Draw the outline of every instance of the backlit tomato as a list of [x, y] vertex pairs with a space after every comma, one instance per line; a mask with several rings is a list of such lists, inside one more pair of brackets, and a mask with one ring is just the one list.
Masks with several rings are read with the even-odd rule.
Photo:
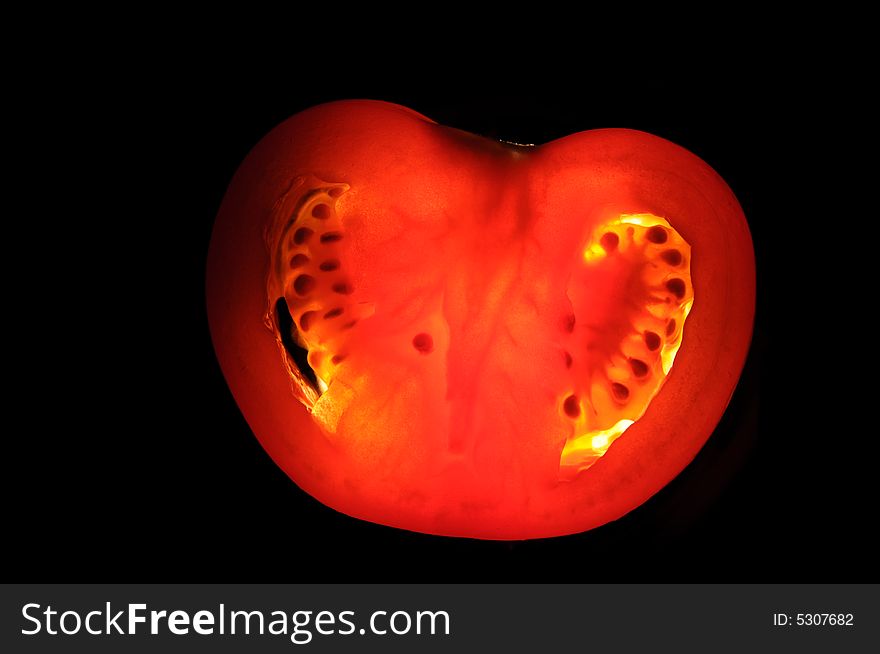
[[250, 426], [275, 461], [307, 492], [340, 511], [375, 522], [429, 533], [486, 538], [531, 538], [583, 531], [617, 518], [641, 504], [681, 472], [711, 434], [732, 395], [748, 348], [754, 309], [754, 261], [748, 226], [731, 191], [709, 166], [677, 145], [641, 132], [614, 129], [583, 132], [537, 147], [492, 141], [440, 125], [406, 108], [378, 102], [350, 101], [319, 106], [288, 119], [258, 144], [235, 175], [217, 218], [209, 254], [207, 300], [213, 340], [227, 381]]

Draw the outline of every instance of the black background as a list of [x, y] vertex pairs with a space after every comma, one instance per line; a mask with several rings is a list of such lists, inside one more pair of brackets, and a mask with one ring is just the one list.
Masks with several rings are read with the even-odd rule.
[[[40, 381], [57, 397], [15, 441], [20, 450], [7, 461], [7, 480], [12, 482], [5, 539], [13, 577], [26, 581], [860, 581], [876, 579], [873, 488], [869, 459], [861, 454], [868, 431], [846, 422], [849, 379], [819, 369], [824, 358], [840, 356], [827, 340], [835, 298], [821, 284], [829, 243], [811, 225], [828, 218], [810, 186], [816, 136], [805, 136], [800, 98], [822, 94], [815, 85], [791, 89], [780, 79], [761, 79], [731, 72], [707, 78], [662, 69], [623, 74], [536, 75], [534, 71], [439, 68], [414, 77], [348, 67], [344, 74], [268, 77], [245, 67], [186, 65], [174, 73], [147, 77], [92, 118], [117, 143], [116, 156], [100, 155], [107, 174], [109, 215], [84, 221], [81, 230], [93, 248], [83, 259], [75, 304], [43, 317], [54, 326], [54, 346], [64, 353], [58, 375]], [[441, 538], [395, 530], [351, 519], [321, 505], [299, 490], [266, 455], [240, 415], [214, 358], [204, 308], [204, 268], [212, 222], [234, 170], [260, 138], [289, 115], [322, 101], [361, 97], [402, 103], [444, 124], [515, 142], [541, 143], [581, 130], [602, 127], [636, 127], [674, 141], [706, 160], [731, 186], [746, 212], [755, 244], [758, 272], [758, 307], [753, 344], [739, 388], [716, 433], [690, 467], [648, 503], [616, 522], [588, 533], [555, 539], [507, 543]], [[86, 166], [98, 154], [82, 153]]]

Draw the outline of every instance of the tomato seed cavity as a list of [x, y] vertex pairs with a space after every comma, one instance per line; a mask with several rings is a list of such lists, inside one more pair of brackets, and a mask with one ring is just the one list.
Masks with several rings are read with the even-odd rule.
[[677, 250], [671, 249], [665, 251], [661, 253], [661, 258], [668, 264], [675, 267], [679, 266], [682, 262], [682, 254]]
[[434, 348], [433, 339], [430, 334], [424, 333], [420, 333], [415, 335], [412, 341], [413, 346], [420, 354], [428, 354], [432, 352]]
[[649, 369], [647, 364], [645, 362], [638, 359], [630, 359], [629, 363], [633, 374], [637, 377], [643, 377], [647, 375]]
[[600, 244], [606, 252], [610, 252], [616, 250], [619, 243], [619, 238], [617, 234], [613, 232], [608, 232], [602, 235], [600, 240]]
[[648, 229], [646, 233], [646, 238], [651, 242], [657, 244], [661, 244], [666, 242], [668, 238], [668, 234], [664, 228], [658, 225], [655, 225]]
[[573, 395], [569, 395], [564, 401], [563, 405], [563, 409], [566, 415], [572, 419], [577, 418], [580, 414], [580, 406], [577, 397]]
[[666, 281], [666, 286], [667, 290], [680, 300], [684, 297], [686, 290], [685, 282], [682, 279], [674, 278]]
[[622, 401], [626, 400], [629, 396], [629, 389], [624, 385], [615, 381], [612, 385], [612, 392], [614, 396], [617, 400]]
[[308, 331], [316, 314], [316, 311], [307, 311], [302, 314], [300, 318], [299, 324], [302, 331]]
[[294, 290], [297, 295], [303, 296], [311, 292], [315, 288], [316, 282], [315, 278], [306, 274], [302, 274], [295, 279], [293, 285]]
[[306, 227], [302, 227], [297, 229], [294, 235], [293, 240], [296, 245], [300, 245], [306, 242], [314, 233], [314, 231]]
[[304, 254], [296, 254], [290, 259], [289, 266], [293, 269], [301, 267], [309, 263], [310, 260], [309, 257]]

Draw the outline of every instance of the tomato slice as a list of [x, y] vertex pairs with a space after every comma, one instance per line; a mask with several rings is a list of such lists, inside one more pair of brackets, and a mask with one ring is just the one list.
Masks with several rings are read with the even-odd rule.
[[218, 216], [209, 256], [208, 306], [214, 343], [227, 380], [251, 427], [276, 462], [307, 492], [345, 513], [385, 524], [431, 533], [486, 538], [532, 538], [582, 531], [614, 519], [635, 508], [672, 479], [694, 457], [725, 410], [748, 349], [754, 309], [754, 260], [747, 224], [729, 188], [702, 160], [665, 140], [628, 129], [584, 132], [538, 147], [513, 146], [465, 134], [395, 105], [361, 101], [325, 104], [289, 119], [257, 145], [235, 177]]

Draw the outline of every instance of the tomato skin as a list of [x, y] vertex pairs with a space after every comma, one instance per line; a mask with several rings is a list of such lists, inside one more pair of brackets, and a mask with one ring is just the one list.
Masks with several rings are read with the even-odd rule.
[[[410, 110], [381, 102], [347, 101], [314, 107], [283, 122], [253, 149], [231, 183], [215, 224], [208, 260], [207, 299], [212, 338], [226, 379], [252, 430], [275, 462], [304, 490], [326, 504], [352, 516], [400, 528], [445, 535], [503, 539], [545, 537], [584, 531], [621, 517], [660, 490], [690, 462], [714, 430], [736, 385], [749, 346], [755, 303], [754, 257], [747, 223], [731, 190], [707, 164], [675, 144], [637, 131], [612, 129], [583, 132], [532, 149], [515, 148], [439, 125]], [[558, 482], [558, 463], [564, 439], [554, 432], [505, 441], [503, 428], [487, 428], [477, 470], [467, 457], [439, 467], [438, 438], [401, 432], [390, 436], [388, 445], [347, 449], [325, 435], [302, 404], [296, 401], [274, 337], [264, 323], [269, 256], [263, 236], [279, 200], [295, 178], [307, 175], [351, 186], [348, 208], [378, 230], [395, 219], [384, 217], [391, 207], [413, 215], [429, 229], [434, 215], [486, 215], [505, 202], [510, 188], [529, 190], [511, 215], [525, 216], [522, 230], [531, 232], [551, 261], [576, 239], [575, 231], [615, 214], [641, 212], [668, 217], [693, 250], [692, 271], [695, 299], [683, 343], [667, 381], [646, 411], [595, 465], [570, 482]], [[354, 285], [371, 284], [366, 271]], [[480, 251], [493, 253], [493, 242], [486, 242]]]

